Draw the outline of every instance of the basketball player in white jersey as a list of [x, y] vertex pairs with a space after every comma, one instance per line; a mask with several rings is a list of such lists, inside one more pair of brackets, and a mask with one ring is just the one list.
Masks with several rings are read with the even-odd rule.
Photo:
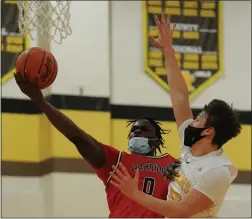
[[161, 15], [161, 23], [156, 15], [155, 18], [159, 32], [159, 36], [157, 40], [152, 38], [153, 43], [162, 50], [166, 60], [168, 81], [170, 89], [170, 95], [180, 138], [181, 138], [181, 153], [180, 157], [181, 165], [178, 169], [178, 174], [169, 185], [168, 192], [167, 201], [158, 199], [150, 196], [144, 193], [138, 189], [138, 180], [139, 172], [128, 172], [121, 163], [117, 169], [114, 167], [111, 184], [120, 189], [123, 194], [152, 211], [169, 218], [205, 217], [203, 218], [216, 217], [219, 209], [225, 197], [227, 191], [230, 185], [237, 175], [237, 170], [229, 160], [225, 156], [222, 150], [222, 146], [231, 139], [237, 136], [241, 130], [241, 126], [234, 110], [226, 102], [219, 100], [214, 100], [204, 107], [201, 113], [194, 119], [190, 108], [188, 90], [180, 70], [172, 48], [172, 34], [175, 28], [170, 29], [170, 18], [166, 19], [164, 15]]

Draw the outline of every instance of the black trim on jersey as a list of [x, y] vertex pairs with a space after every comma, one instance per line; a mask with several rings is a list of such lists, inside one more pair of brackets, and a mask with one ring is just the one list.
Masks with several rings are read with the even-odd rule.
[[[120, 162], [121, 158], [122, 152], [120, 151], [117, 158], [116, 164], [116, 168], [117, 168]], [[106, 185], [106, 189], [107, 189], [109, 182], [112, 176], [111, 177], [111, 174], [107, 180]], [[115, 169], [113, 172], [114, 174]]]

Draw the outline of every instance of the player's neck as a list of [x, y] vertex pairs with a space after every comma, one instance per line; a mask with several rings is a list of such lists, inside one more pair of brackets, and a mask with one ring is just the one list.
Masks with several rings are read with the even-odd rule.
[[202, 140], [195, 143], [191, 148], [191, 152], [193, 156], [203, 156], [216, 150], [217, 150], [217, 147], [213, 146], [211, 142], [207, 141], [203, 141], [205, 140], [203, 138]]
[[150, 152], [147, 154], [143, 156], [153, 156], [151, 157], [155, 156], [153, 152]]

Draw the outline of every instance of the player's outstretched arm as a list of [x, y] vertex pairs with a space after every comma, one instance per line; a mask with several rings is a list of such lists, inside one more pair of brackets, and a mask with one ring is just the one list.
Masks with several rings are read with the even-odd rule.
[[100, 168], [104, 166], [105, 162], [105, 151], [103, 145], [101, 144], [91, 136], [86, 133], [82, 130], [71, 120], [62, 113], [57, 109], [51, 105], [45, 100], [41, 91], [38, 86], [36, 81], [31, 84], [17, 72], [14, 76], [19, 87], [24, 94], [28, 96], [31, 100], [35, 102], [45, 114], [54, 127], [59, 131], [67, 138], [76, 145], [79, 152], [92, 166], [96, 168]]
[[187, 86], [181, 72], [173, 50], [172, 43], [172, 36], [175, 29], [175, 25], [171, 30], [170, 25], [170, 17], [168, 16], [166, 20], [164, 13], [161, 16], [161, 23], [157, 16], [155, 16], [155, 21], [159, 31], [159, 37], [156, 39], [150, 37], [151, 41], [155, 44], [155, 46], [161, 49], [165, 57], [167, 68], [167, 76], [168, 82], [170, 89], [170, 95], [173, 107], [173, 110], [178, 128], [185, 120], [193, 118], [192, 112], [190, 108], [189, 98], [189, 94]]

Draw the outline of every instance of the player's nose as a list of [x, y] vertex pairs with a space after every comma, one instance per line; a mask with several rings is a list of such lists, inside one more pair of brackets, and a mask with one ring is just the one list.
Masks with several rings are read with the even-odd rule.
[[142, 135], [141, 130], [138, 129], [134, 131], [134, 137], [141, 137], [141, 133]]

